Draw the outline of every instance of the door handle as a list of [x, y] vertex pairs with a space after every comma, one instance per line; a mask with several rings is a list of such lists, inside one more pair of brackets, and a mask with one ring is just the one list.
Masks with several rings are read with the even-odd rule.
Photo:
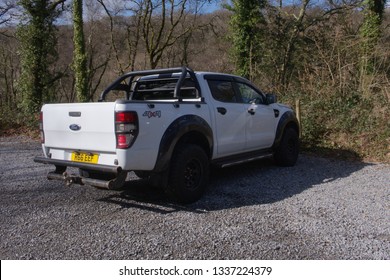
[[249, 114], [254, 115], [258, 106], [258, 104], [257, 106], [254, 102], [252, 103], [251, 103], [247, 110]]
[[221, 107], [217, 107], [217, 110], [220, 114], [225, 115], [227, 111], [226, 108]]

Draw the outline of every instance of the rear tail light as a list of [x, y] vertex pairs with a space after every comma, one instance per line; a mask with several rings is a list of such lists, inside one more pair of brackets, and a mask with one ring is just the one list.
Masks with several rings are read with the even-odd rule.
[[132, 111], [126, 111], [122, 112], [115, 112], [115, 123], [116, 141], [117, 141], [116, 145], [118, 149], [126, 149], [130, 147], [133, 143], [138, 134], [138, 117], [136, 112]]
[[39, 117], [39, 123], [40, 139], [41, 143], [43, 144], [45, 141], [43, 126], [43, 113], [41, 110]]

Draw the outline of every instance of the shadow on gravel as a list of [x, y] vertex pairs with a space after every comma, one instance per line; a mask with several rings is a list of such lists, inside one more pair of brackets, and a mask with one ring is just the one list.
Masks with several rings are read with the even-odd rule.
[[146, 180], [134, 180], [127, 183], [125, 189], [118, 193], [102, 199], [102, 201], [119, 204], [127, 209], [133, 207], [164, 214], [179, 211], [188, 211], [198, 213], [243, 207], [244, 206], [267, 204], [278, 202], [303, 192], [309, 188], [317, 187], [321, 184], [344, 178], [370, 164], [359, 162], [342, 161], [335, 159], [328, 159], [302, 155], [294, 167], [281, 167], [275, 166], [272, 160], [258, 161], [222, 169], [213, 169], [210, 178], [210, 186], [206, 193], [198, 202], [183, 206], [171, 203], [161, 190], [153, 188]]
[[168, 214], [173, 212], [184, 211], [198, 213], [204, 213], [204, 210], [197, 209], [186, 205], [182, 205], [173, 203], [168, 199], [162, 189], [157, 188], [151, 185], [148, 180], [142, 179], [136, 179], [126, 183], [123, 189], [117, 194], [113, 194], [109, 196], [99, 199], [99, 201], [118, 205], [124, 208], [134, 208], [161, 214]]
[[301, 155], [295, 167], [279, 167], [274, 164], [272, 160], [260, 161], [254, 162], [244, 165], [223, 169], [214, 170], [210, 183], [211, 187], [206, 198], [196, 203], [198, 207], [211, 211], [241, 207], [245, 206], [267, 204], [278, 202], [303, 192], [308, 189], [315, 187], [320, 187], [321, 184], [347, 177], [368, 165], [367, 163], [342, 161], [335, 159], [327, 159]]

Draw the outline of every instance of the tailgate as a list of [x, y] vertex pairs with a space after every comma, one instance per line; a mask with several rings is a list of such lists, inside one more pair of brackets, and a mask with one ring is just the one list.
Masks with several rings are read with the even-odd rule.
[[54, 148], [91, 151], [108, 152], [115, 152], [116, 148], [116, 139], [114, 125], [114, 118], [115, 102], [108, 102], [106, 103], [82, 103], [60, 104], [52, 104], [44, 105], [42, 109], [43, 117], [43, 126], [45, 137], [45, 146], [49, 148]]

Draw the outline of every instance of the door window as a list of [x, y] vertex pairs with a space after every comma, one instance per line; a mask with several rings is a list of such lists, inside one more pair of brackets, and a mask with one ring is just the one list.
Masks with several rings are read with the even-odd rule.
[[242, 83], [236, 83], [237, 87], [243, 103], [247, 103], [264, 104], [264, 98], [262, 94], [257, 91], [253, 88], [246, 84]]
[[209, 80], [208, 82], [213, 98], [218, 101], [223, 102], [228, 102], [232, 103], [237, 102], [237, 97], [234, 90], [232, 82], [228, 81]]

